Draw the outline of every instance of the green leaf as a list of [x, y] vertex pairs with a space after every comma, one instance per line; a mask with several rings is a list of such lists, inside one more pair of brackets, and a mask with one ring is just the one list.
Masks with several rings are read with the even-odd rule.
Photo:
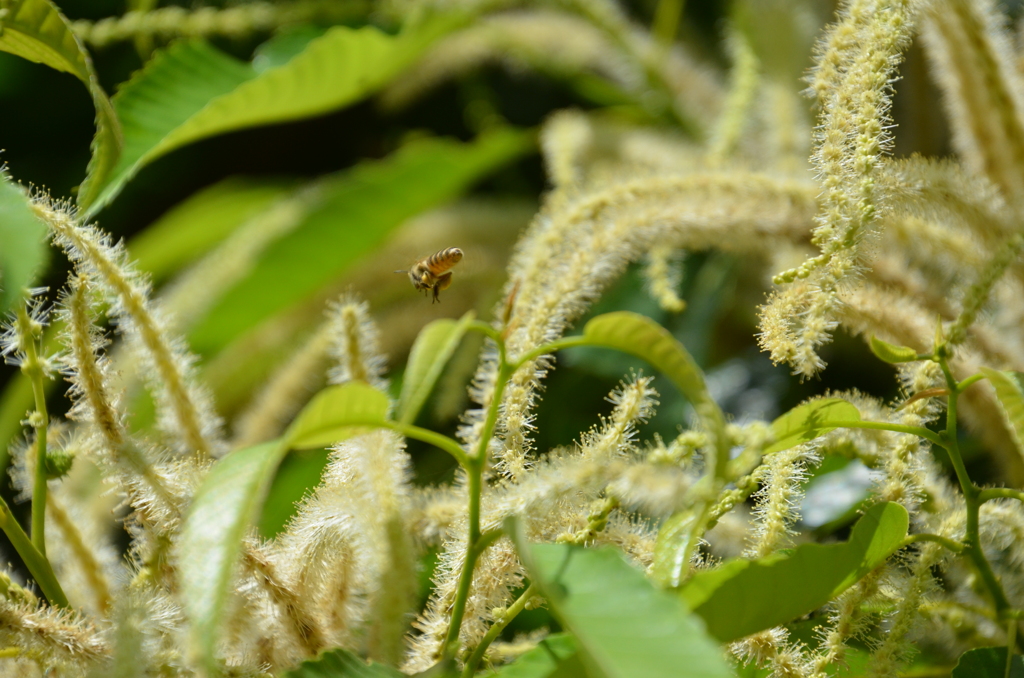
[[[951, 678], [1002, 678], [1006, 677], [1007, 655], [1007, 647], [984, 647], [966, 651], [960, 657], [956, 666], [952, 671]], [[1024, 657], [1016, 654], [1011, 658], [1009, 678], [1024, 678]]]
[[79, 207], [85, 207], [95, 198], [98, 188], [97, 182], [111, 171], [118, 159], [122, 144], [121, 127], [110, 101], [100, 85], [88, 53], [72, 32], [68, 21], [49, 0], [11, 0], [2, 4], [6, 13], [0, 22], [0, 49], [31, 61], [44, 64], [59, 71], [71, 73], [85, 84], [93, 101], [96, 112], [96, 132], [92, 144], [92, 155], [87, 173], [88, 177], [79, 189], [78, 200]]
[[856, 407], [841, 398], [814, 400], [800, 405], [774, 420], [771, 427], [776, 441], [766, 448], [764, 453], [769, 454], [785, 450], [800, 444], [808, 442], [837, 428], [832, 422], [853, 422], [860, 421], [860, 414]]
[[689, 572], [690, 564], [687, 556], [692, 552], [691, 543], [700, 537], [699, 531], [703, 529], [699, 513], [692, 508], [675, 514], [665, 521], [659, 529], [655, 546], [654, 561], [651, 574], [654, 580], [667, 587], [677, 587]]
[[[583, 333], [590, 343], [616, 349], [643, 359], [662, 372], [673, 382], [702, 415], [724, 422], [721, 412], [708, 393], [702, 372], [685, 348], [664, 328], [646, 316], [625, 311], [602, 314], [594, 318], [585, 325]], [[701, 412], [702, 407], [708, 412]]]
[[787, 623], [824, 605], [881, 564], [899, 548], [907, 533], [908, 515], [903, 507], [894, 503], [882, 503], [871, 507], [853, 528], [848, 542], [830, 545], [802, 544], [789, 555], [777, 554], [754, 561], [730, 560], [717, 569], [698, 573], [683, 586], [679, 594], [695, 613], [705, 620], [710, 634], [722, 642], [729, 642], [780, 624]]
[[686, 667], [686, 676], [706, 678], [724, 678], [732, 675], [719, 647], [706, 635], [699, 620], [689, 614], [676, 596], [656, 588], [616, 550], [610, 548], [590, 549], [558, 544], [525, 544], [517, 537], [517, 546], [535, 583], [539, 585], [557, 619], [575, 638], [588, 674], [596, 678], [678, 678], [681, 667]]
[[1024, 392], [1019, 381], [1008, 373], [998, 371], [982, 366], [981, 371], [993, 386], [1004, 417], [1009, 426], [1014, 440], [1020, 453], [1024, 456]]
[[255, 71], [247, 64], [224, 54], [201, 41], [181, 41], [158, 53], [117, 92], [113, 99], [113, 104], [124, 130], [124, 147], [118, 163], [107, 176], [94, 176], [102, 191], [85, 212], [85, 218], [90, 219], [116, 196], [131, 177], [147, 162], [157, 156], [152, 153], [169, 134], [206, 108], [208, 104], [228, 94], [256, 76]]
[[442, 319], [433, 321], [422, 329], [411, 349], [405, 372], [396, 415], [398, 421], [405, 424], [413, 423], [445, 366], [458, 346], [475, 314], [470, 310], [460, 320]]
[[279, 67], [260, 72], [250, 65], [231, 58], [203, 42], [178, 43], [156, 57], [118, 93], [113, 102], [125, 129], [125, 149], [114, 171], [102, 183], [102, 192], [86, 213], [87, 218], [109, 203], [143, 166], [179, 147], [225, 132], [315, 116], [339, 109], [372, 94], [413, 62], [435, 40], [458, 26], [463, 20], [451, 15], [424, 23], [406, 33], [392, 37], [372, 27], [356, 29], [338, 25], [307, 44], [301, 52]]
[[387, 666], [372, 662], [368, 663], [347, 650], [338, 649], [329, 652], [325, 652], [315, 659], [306, 660], [299, 667], [283, 674], [283, 678], [405, 678], [405, 674]]
[[894, 345], [872, 336], [870, 340], [870, 347], [873, 354], [881, 360], [888, 363], [895, 363], [908, 362], [918, 360], [918, 355], [917, 351], [910, 347]]
[[554, 634], [542, 640], [536, 647], [522, 655], [512, 663], [486, 674], [486, 678], [588, 678], [585, 669], [580, 659], [575, 640], [568, 634]]
[[260, 73], [285, 65], [292, 59], [306, 49], [311, 41], [321, 37], [329, 28], [325, 26], [304, 24], [288, 28], [276, 34], [255, 49], [252, 60], [252, 66]]
[[229, 178], [201, 191], [176, 206], [131, 240], [129, 250], [140, 269], [149, 273], [154, 281], [160, 281], [199, 258], [221, 242], [234, 230], [265, 209], [288, 192], [288, 188], [280, 183], [257, 182], [241, 179]]
[[0, 171], [0, 316], [8, 311], [22, 298], [24, 289], [30, 287], [46, 258], [46, 226], [32, 211], [27, 193], [4, 173]]
[[352, 382], [338, 386], [333, 386], [323, 389], [305, 406], [284, 435], [285, 445], [292, 449], [308, 449], [325, 447], [352, 436], [354, 427], [380, 425], [386, 422], [389, 402], [385, 394], [364, 383]]
[[190, 643], [198, 661], [214, 676], [217, 664], [215, 651], [222, 626], [224, 610], [230, 591], [231, 576], [238, 557], [245, 532], [256, 519], [277, 467], [287, 450], [282, 441], [278, 440], [232, 452], [214, 464], [194, 496], [177, 543], [182, 598], [186, 615], [190, 621], [189, 634]]
[[300, 224], [264, 251], [251, 272], [229, 291], [193, 331], [189, 339], [194, 350], [207, 356], [269, 316], [309, 297], [382, 243], [394, 228], [419, 213], [457, 196], [474, 181], [530, 148], [530, 134], [504, 128], [482, 136], [473, 144], [431, 138], [413, 141], [385, 160], [365, 163], [322, 181], [320, 202], [316, 203]]

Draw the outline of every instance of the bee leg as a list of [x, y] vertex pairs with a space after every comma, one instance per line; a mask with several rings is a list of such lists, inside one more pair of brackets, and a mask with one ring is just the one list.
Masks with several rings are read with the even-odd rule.
[[452, 279], [452, 273], [450, 272], [438, 277], [437, 281], [433, 287], [433, 302], [439, 302], [439, 292], [450, 287]]

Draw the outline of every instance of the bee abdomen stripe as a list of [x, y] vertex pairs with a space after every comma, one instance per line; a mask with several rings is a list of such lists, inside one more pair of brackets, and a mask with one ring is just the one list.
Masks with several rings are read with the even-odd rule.
[[449, 268], [460, 261], [463, 255], [461, 249], [452, 247], [442, 250], [430, 256], [427, 261], [427, 266], [431, 268], [440, 267]]

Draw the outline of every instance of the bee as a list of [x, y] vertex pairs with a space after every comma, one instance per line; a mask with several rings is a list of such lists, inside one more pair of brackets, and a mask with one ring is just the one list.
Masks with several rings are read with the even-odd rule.
[[433, 303], [439, 301], [439, 292], [448, 288], [451, 284], [452, 274], [449, 270], [463, 258], [463, 251], [458, 248], [452, 247], [441, 250], [413, 264], [408, 271], [396, 271], [396, 273], [407, 273], [414, 287], [418, 290], [425, 291], [432, 290], [433, 296]]

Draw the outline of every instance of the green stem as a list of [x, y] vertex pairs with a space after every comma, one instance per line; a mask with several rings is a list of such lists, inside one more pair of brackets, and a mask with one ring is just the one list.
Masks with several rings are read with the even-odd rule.
[[987, 378], [984, 374], [979, 373], [967, 378], [960, 382], [957, 387], [957, 390], [962, 393], [967, 388], [977, 382], [983, 380]]
[[537, 592], [537, 587], [532, 583], [507, 610], [500, 619], [495, 621], [467, 660], [461, 678], [471, 678], [475, 672], [490, 645], [503, 631], [507, 626], [518, 614], [524, 610], [528, 602]]
[[46, 553], [45, 540], [45, 521], [47, 486], [46, 457], [48, 424], [48, 416], [45, 403], [45, 396], [42, 386], [42, 376], [33, 377], [33, 390], [40, 422], [36, 429], [36, 445], [34, 479], [31, 509], [31, 525], [32, 543], [45, 558]]
[[51, 605], [67, 608], [71, 607], [47, 559], [32, 543], [14, 517], [5, 501], [0, 497], [0, 527], [5, 533], [43, 593]]
[[980, 544], [979, 514], [981, 503], [981, 489], [972, 482], [968, 474], [959, 449], [957, 437], [957, 427], [958, 399], [961, 388], [949, 368], [945, 351], [940, 348], [935, 353], [946, 380], [950, 393], [948, 397], [945, 436], [946, 448], [953, 465], [965, 499], [966, 511], [966, 523], [963, 544], [963, 553], [969, 557], [993, 600], [998, 618], [1003, 618], [1011, 606], [1001, 585], [983, 551]]
[[476, 562], [481, 554], [495, 541], [504, 534], [502, 530], [493, 530], [481, 535], [479, 539], [467, 549], [466, 557], [460, 577], [452, 610], [452, 617], [444, 645], [442, 663], [446, 663], [456, 656], [458, 648], [459, 636], [471, 585]]
[[498, 352], [498, 371], [494, 389], [480, 433], [477, 448], [463, 465], [467, 474], [467, 490], [469, 496], [467, 550], [452, 609], [452, 615], [443, 650], [442, 663], [449, 661], [457, 654], [461, 626], [469, 594], [476, 562], [482, 552], [503, 533], [499, 530], [481, 534], [480, 507], [483, 485], [483, 472], [488, 458], [487, 450], [495, 429], [505, 387], [517, 368], [507, 362], [503, 340], [500, 336], [488, 335], [494, 337]]
[[588, 338], [582, 335], [574, 335], [576, 336], [565, 337], [544, 345], [540, 346], [521, 355], [512, 365], [512, 374], [524, 365], [544, 355], [551, 354], [559, 350], [572, 347], [588, 345], [593, 344]]
[[467, 331], [475, 331], [493, 339], [499, 346], [502, 342], [501, 333], [486, 322], [477, 320], [470, 323], [466, 326]]
[[1024, 502], [1024, 492], [1009, 488], [987, 488], [981, 490], [978, 495], [978, 500], [980, 504], [998, 498], [1011, 498]]
[[450, 454], [468, 473], [470, 465], [470, 459], [459, 443], [454, 439], [439, 433], [413, 425], [390, 421], [383, 422], [377, 420], [372, 422], [367, 422], [368, 425], [377, 426], [393, 430], [403, 435], [432, 445]]
[[916, 533], [910, 535], [902, 541], [901, 548], [917, 542], [934, 542], [955, 553], [959, 554], [963, 552], [964, 546], [956, 541], [936, 534], [926, 533]]
[[944, 448], [948, 448], [947, 441], [938, 434], [924, 427], [904, 425], [887, 422], [857, 421], [841, 421], [833, 422], [829, 421], [829, 426], [839, 428], [853, 428], [891, 431], [891, 432], [912, 434], [927, 440], [934, 444]]
[[45, 377], [38, 350], [38, 339], [42, 329], [30, 316], [23, 305], [18, 312], [18, 333], [24, 356], [21, 370], [30, 379], [35, 405], [35, 411], [30, 418], [31, 425], [35, 428], [36, 441], [34, 477], [31, 512], [31, 540], [36, 549], [45, 557], [46, 553], [45, 540], [45, 524], [47, 483], [46, 460], [48, 422], [48, 414], [46, 406]]

